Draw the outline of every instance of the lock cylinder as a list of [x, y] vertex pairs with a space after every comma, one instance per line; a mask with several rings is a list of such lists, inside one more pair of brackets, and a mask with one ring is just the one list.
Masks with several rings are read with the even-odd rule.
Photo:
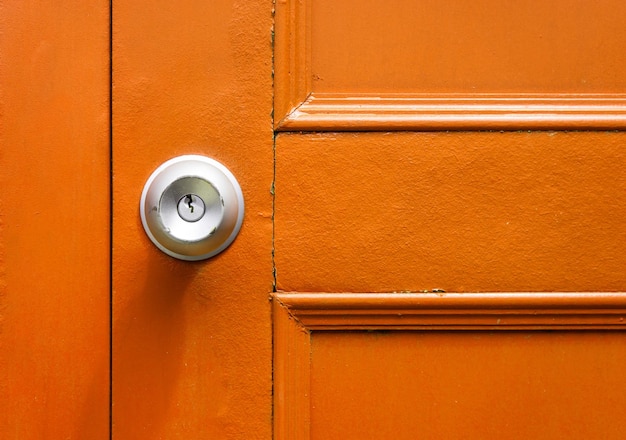
[[193, 261], [210, 258], [227, 248], [235, 238], [239, 231], [243, 222], [244, 204], [242, 191], [234, 175], [222, 164], [208, 157], [197, 155], [185, 155], [168, 160], [156, 169], [148, 179], [143, 189], [140, 204], [140, 215], [145, 232], [153, 243], [162, 251], [171, 256], [182, 260]]

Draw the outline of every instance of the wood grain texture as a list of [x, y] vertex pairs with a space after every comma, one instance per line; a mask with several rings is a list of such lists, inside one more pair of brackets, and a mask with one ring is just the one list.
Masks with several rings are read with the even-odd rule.
[[0, 4], [0, 267], [0, 439], [109, 439], [110, 188], [109, 101], [109, 1], [71, 1], [61, 2], [18, 0]]

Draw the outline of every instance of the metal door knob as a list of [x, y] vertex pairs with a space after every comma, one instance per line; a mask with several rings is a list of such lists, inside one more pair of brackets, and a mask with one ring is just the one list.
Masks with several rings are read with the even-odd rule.
[[185, 155], [168, 160], [156, 169], [146, 182], [141, 196], [140, 207], [141, 220], [146, 233], [152, 242], [162, 251], [175, 258], [191, 261], [206, 259], [219, 253], [228, 247], [238, 234], [243, 220], [244, 208], [243, 194], [235, 177], [224, 165], [212, 159], [197, 155]]

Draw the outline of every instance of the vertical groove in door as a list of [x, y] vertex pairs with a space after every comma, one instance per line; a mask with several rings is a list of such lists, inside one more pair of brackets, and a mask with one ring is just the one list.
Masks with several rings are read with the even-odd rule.
[[109, 167], [109, 213], [110, 217], [109, 230], [109, 329], [109, 428], [108, 437], [111, 440], [113, 436], [113, 355], [113, 0], [109, 0], [109, 5], [109, 156], [110, 160]]
[[[272, 223], [272, 246], [271, 250], [272, 264], [272, 291], [277, 292], [277, 272], [275, 260], [275, 223], [276, 201], [275, 193], [276, 189], [275, 185], [276, 181], [276, 147], [277, 131], [273, 129], [272, 148], [272, 182], [271, 186], [272, 208], [272, 215], [271, 219]], [[272, 72], [275, 72], [275, 51], [276, 47], [275, 42], [276, 18], [276, 6], [274, 1], [272, 9], [271, 49], [272, 65]], [[272, 76], [272, 109], [271, 113], [272, 123], [272, 127], [276, 127], [276, 115], [275, 111], [276, 107], [276, 79], [274, 73]]]

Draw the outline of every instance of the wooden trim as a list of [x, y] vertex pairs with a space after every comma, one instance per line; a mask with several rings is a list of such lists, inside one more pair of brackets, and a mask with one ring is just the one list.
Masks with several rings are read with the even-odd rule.
[[310, 423], [310, 332], [301, 325], [281, 302], [278, 298], [274, 298], [273, 307], [274, 342], [274, 440], [297, 439], [308, 440]]
[[311, 65], [311, 0], [286, 0], [276, 2], [274, 44], [274, 73], [275, 79], [274, 126], [277, 131], [336, 131], [391, 130], [510, 130], [531, 129], [554, 130], [626, 129], [626, 94], [449, 94], [406, 94], [388, 95], [377, 93], [357, 96], [338, 93], [334, 94], [318, 94], [313, 91]]
[[284, 293], [273, 294], [274, 329], [274, 440], [308, 440], [310, 436], [310, 396], [311, 336], [313, 331], [398, 330], [527, 330], [626, 330], [626, 292], [606, 293], [385, 293]]
[[274, 54], [274, 124], [277, 128], [285, 116], [307, 99], [311, 89], [310, 56], [310, 27], [308, 19], [310, 15], [310, 0], [286, 0], [275, 3]]
[[611, 293], [397, 293], [383, 294], [365, 293], [361, 294], [303, 293], [277, 293], [276, 297], [301, 324], [306, 330], [368, 330], [372, 329], [409, 330], [533, 330], [626, 329], [626, 293]]
[[307, 94], [308, 98], [295, 107], [275, 128], [279, 131], [331, 131], [450, 130], [509, 130], [532, 129], [552, 130], [571, 129], [584, 130], [599, 129], [606, 130], [626, 128], [626, 95], [435, 95], [353, 96]]

